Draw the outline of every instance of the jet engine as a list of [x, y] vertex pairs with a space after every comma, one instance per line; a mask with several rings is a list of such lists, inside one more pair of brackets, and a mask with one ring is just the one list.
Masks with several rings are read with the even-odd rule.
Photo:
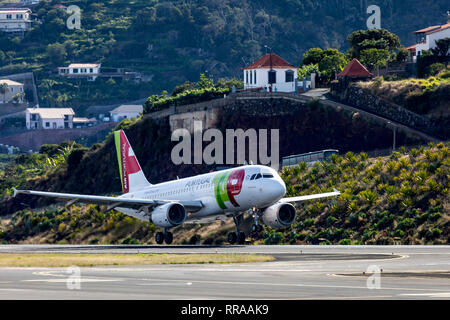
[[154, 224], [160, 227], [173, 227], [177, 226], [181, 224], [185, 221], [186, 217], [186, 211], [183, 205], [176, 203], [169, 203], [156, 207], [152, 212], [151, 219]]
[[292, 204], [286, 203], [277, 203], [268, 207], [263, 211], [262, 216], [262, 221], [267, 225], [273, 228], [284, 228], [290, 226], [294, 221], [296, 217], [296, 212], [295, 208]]

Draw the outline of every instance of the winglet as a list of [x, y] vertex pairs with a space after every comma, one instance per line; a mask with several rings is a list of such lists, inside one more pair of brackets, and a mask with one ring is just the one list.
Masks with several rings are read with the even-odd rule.
[[17, 197], [16, 196], [19, 192], [14, 186], [13, 188], [13, 197]]
[[333, 188], [333, 191], [337, 193], [338, 193], [339, 196], [341, 194], [340, 191], [339, 191], [335, 188]]

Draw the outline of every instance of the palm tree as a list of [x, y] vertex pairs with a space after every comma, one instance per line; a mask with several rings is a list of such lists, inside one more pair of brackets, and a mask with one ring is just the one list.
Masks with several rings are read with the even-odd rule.
[[8, 91], [8, 84], [6, 83], [0, 83], [0, 92], [3, 96], [3, 103], [5, 103], [5, 98], [6, 94]]

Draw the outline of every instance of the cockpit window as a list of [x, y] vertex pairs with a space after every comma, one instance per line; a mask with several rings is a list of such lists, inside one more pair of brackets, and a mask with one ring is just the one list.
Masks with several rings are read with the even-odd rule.
[[255, 180], [262, 178], [262, 175], [259, 173], [258, 173], [255, 178]]
[[273, 175], [271, 174], [263, 174], [263, 178], [273, 178]]
[[254, 180], [256, 175], [257, 174], [253, 174], [250, 179], [250, 180]]

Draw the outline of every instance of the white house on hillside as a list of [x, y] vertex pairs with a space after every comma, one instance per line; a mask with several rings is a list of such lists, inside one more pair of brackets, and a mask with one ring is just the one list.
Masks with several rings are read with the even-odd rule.
[[39, 4], [40, 0], [20, 0], [20, 3], [23, 5], [32, 5]]
[[32, 22], [30, 17], [31, 13], [31, 10], [27, 8], [0, 8], [0, 30], [9, 33], [22, 33], [29, 30], [31, 27]]
[[85, 78], [89, 81], [95, 81], [97, 77], [98, 77], [100, 73], [101, 63], [84, 63], [80, 64], [76, 63], [72, 63], [67, 67], [58, 67], [58, 74], [65, 77], [72, 78]]
[[416, 36], [416, 44], [406, 48], [410, 51], [413, 61], [415, 62], [418, 56], [422, 55], [424, 50], [429, 50], [436, 47], [436, 41], [445, 38], [450, 37], [450, 23], [447, 24], [429, 27], [419, 30], [415, 31], [414, 33]]
[[110, 112], [111, 117], [112, 121], [117, 122], [121, 121], [124, 119], [130, 119], [134, 117], [138, 117], [143, 111], [143, 106], [141, 105], [121, 105]]
[[75, 113], [72, 108], [27, 108], [25, 112], [26, 116], [26, 125], [27, 129], [58, 129], [73, 128], [73, 121]]
[[297, 68], [286, 61], [277, 55], [272, 53], [265, 55], [247, 67], [243, 68], [244, 85], [244, 89], [260, 88], [265, 91], [274, 92], [295, 92], [296, 90]]
[[8, 103], [14, 100], [13, 98], [16, 96], [17, 100], [13, 102], [19, 103], [23, 103], [24, 101], [24, 85], [21, 83], [14, 81], [6, 79], [0, 79], [0, 86], [5, 87], [4, 91], [0, 87], [0, 103]]

